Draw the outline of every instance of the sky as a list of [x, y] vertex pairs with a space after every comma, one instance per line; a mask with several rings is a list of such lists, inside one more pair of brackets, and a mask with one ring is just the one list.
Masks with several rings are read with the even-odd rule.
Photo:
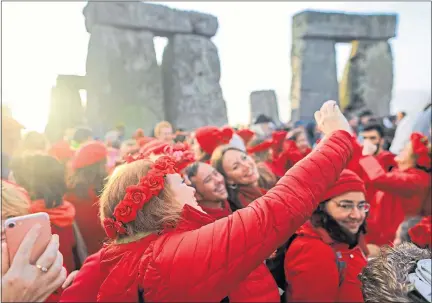
[[[363, 13], [399, 13], [398, 36], [390, 40], [394, 57], [394, 97], [399, 100], [393, 110], [401, 109], [408, 110], [413, 109], [412, 100], [396, 98], [412, 91], [430, 93], [431, 87], [431, 3], [425, 2], [234, 2], [157, 2], [174, 8], [199, 11], [212, 14], [218, 17], [219, 29], [213, 41], [218, 48], [221, 64], [221, 85], [228, 109], [228, 116], [231, 124], [248, 123], [249, 112], [243, 109], [249, 107], [249, 93], [255, 90], [274, 89], [278, 97], [279, 110], [282, 121], [288, 121], [290, 114], [289, 102], [291, 78], [290, 54], [291, 44], [291, 22], [292, 16], [302, 10], [309, 9]], [[13, 115], [30, 130], [43, 131], [47, 121], [51, 89], [58, 74], [85, 75], [85, 65], [89, 35], [85, 29], [82, 10], [86, 2], [2, 2], [2, 102], [10, 106]], [[337, 44], [337, 54], [338, 73], [342, 74], [343, 69], [350, 52], [350, 44]], [[163, 49], [167, 42], [165, 38], [155, 38], [155, 44], [158, 60], [161, 58]]]

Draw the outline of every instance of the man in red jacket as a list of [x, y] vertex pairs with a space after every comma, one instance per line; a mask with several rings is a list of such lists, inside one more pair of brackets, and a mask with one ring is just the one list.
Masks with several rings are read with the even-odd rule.
[[363, 181], [354, 173], [348, 170], [344, 170], [337, 181], [320, 200], [323, 201], [312, 215], [311, 219], [298, 230], [287, 250], [284, 265], [287, 285], [286, 290], [286, 297], [288, 302], [363, 302], [361, 284], [358, 276], [367, 262], [366, 257], [367, 249], [362, 237], [365, 232], [365, 218], [370, 206], [365, 200], [365, 190]]

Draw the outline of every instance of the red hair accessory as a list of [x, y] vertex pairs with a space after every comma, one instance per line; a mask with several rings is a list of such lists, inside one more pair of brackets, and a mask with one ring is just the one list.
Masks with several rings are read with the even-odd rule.
[[248, 144], [255, 134], [256, 133], [249, 129], [241, 129], [236, 132], [243, 140], [246, 146]]
[[414, 153], [417, 157], [417, 164], [422, 167], [424, 167], [428, 170], [431, 166], [431, 159], [429, 155], [428, 144], [428, 138], [422, 134], [417, 132], [413, 132], [415, 133], [412, 133], [410, 139], [412, 146], [412, 147]]
[[188, 145], [178, 142], [180, 143], [177, 143], [173, 146], [166, 146], [164, 150], [164, 154], [171, 156], [176, 162], [176, 169], [180, 172], [190, 164], [194, 162], [195, 162], [195, 158], [194, 153], [190, 150]]
[[199, 144], [202, 150], [208, 154], [211, 155], [216, 148], [221, 145], [228, 144], [232, 138], [234, 132], [232, 128], [228, 127], [220, 128], [212, 126], [206, 126], [197, 129], [195, 133], [195, 137]]
[[247, 153], [249, 154], [253, 154], [258, 152], [262, 152], [267, 150], [271, 147], [273, 143], [272, 140], [266, 140], [254, 146], [250, 147], [247, 148]]
[[[157, 159], [146, 176], [142, 177], [137, 185], [128, 186], [124, 198], [115, 208], [113, 214], [113, 218], [108, 218], [103, 221], [106, 234], [111, 238], [115, 238], [116, 234], [122, 234], [126, 233], [126, 229], [124, 228], [124, 224], [134, 221], [136, 218], [138, 211], [142, 209], [145, 204], [150, 201], [153, 197], [158, 196], [163, 189], [165, 184], [165, 180], [164, 177], [168, 174], [172, 174], [177, 173], [176, 162], [171, 156], [162, 156]], [[142, 154], [137, 156], [130, 156], [125, 160], [129, 163], [145, 158]]]
[[421, 221], [407, 231], [413, 243], [422, 248], [432, 248], [432, 241], [431, 236], [432, 238], [431, 229], [431, 216], [427, 216], [429, 217], [424, 217]]

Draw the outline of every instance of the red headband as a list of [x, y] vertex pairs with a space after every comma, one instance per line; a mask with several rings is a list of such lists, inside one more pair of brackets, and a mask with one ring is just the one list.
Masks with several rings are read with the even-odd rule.
[[427, 216], [429, 217], [424, 217], [421, 221], [407, 231], [413, 243], [422, 248], [432, 248], [432, 241], [431, 236], [432, 238], [431, 229], [431, 216]]
[[417, 132], [411, 134], [410, 140], [412, 145], [412, 148], [414, 153], [417, 157], [417, 165], [424, 167], [429, 170], [431, 166], [431, 159], [429, 155], [428, 144], [428, 138], [422, 134]]
[[[146, 203], [150, 201], [153, 197], [158, 196], [163, 189], [164, 189], [165, 181], [164, 177], [169, 174], [173, 174], [177, 173], [176, 164], [175, 160], [169, 156], [162, 156], [157, 159], [148, 173], [143, 177], [142, 177], [137, 185], [128, 186], [124, 197], [115, 208], [113, 214], [113, 218], [105, 218], [103, 223], [106, 234], [111, 238], [115, 238], [117, 234], [126, 234], [127, 232], [124, 224], [134, 221], [136, 218], [138, 211], [142, 209]], [[135, 157], [130, 156], [126, 159], [128, 163], [145, 158], [141, 155]]]

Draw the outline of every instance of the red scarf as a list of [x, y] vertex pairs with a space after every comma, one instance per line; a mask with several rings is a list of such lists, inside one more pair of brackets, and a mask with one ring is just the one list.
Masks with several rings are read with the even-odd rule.
[[229, 216], [232, 212], [229, 204], [227, 200], [225, 200], [222, 205], [222, 208], [213, 208], [205, 207], [201, 206], [202, 209], [209, 215], [216, 220]]
[[264, 195], [267, 191], [257, 186], [239, 186], [238, 191], [238, 198], [240, 201], [243, 207], [245, 207], [258, 198], [259, 198]]
[[53, 208], [46, 208], [44, 200], [40, 199], [41, 200], [34, 200], [30, 206], [30, 212], [33, 213], [44, 212], [48, 214], [50, 218], [51, 223], [59, 227], [64, 227], [72, 225], [75, 217], [75, 207], [70, 203], [66, 201], [63, 201], [63, 204], [57, 207]]

